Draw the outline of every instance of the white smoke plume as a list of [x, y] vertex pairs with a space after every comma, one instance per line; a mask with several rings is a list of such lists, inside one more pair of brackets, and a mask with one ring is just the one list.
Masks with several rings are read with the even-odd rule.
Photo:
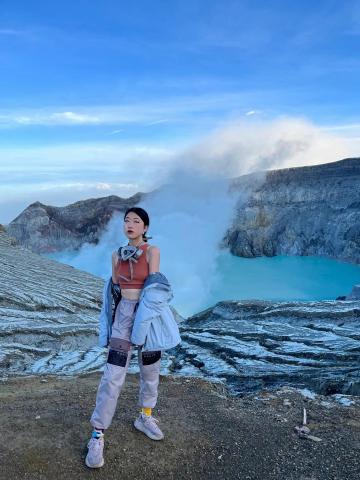
[[[281, 119], [273, 122], [251, 123], [239, 122], [219, 129], [207, 138], [172, 158], [167, 171], [161, 176], [167, 180], [161, 187], [152, 179], [153, 187], [157, 189], [138, 205], [146, 210], [150, 217], [149, 235], [153, 237], [149, 242], [160, 247], [161, 254], [160, 269], [169, 279], [174, 291], [173, 303], [182, 315], [188, 315], [211, 304], [211, 292], [217, 280], [216, 261], [219, 250], [219, 244], [234, 215], [234, 208], [242, 192], [235, 195], [228, 192], [229, 178], [252, 172], [279, 168], [332, 162], [348, 155], [347, 145], [340, 138], [327, 134], [304, 120], [294, 119]], [[60, 259], [82, 269], [90, 271], [104, 278], [111, 274], [111, 252], [128, 241], [123, 234], [123, 214], [114, 214], [97, 246], [86, 245], [75, 255], [63, 254]], [[262, 172], [257, 177], [257, 187], [264, 176]]]

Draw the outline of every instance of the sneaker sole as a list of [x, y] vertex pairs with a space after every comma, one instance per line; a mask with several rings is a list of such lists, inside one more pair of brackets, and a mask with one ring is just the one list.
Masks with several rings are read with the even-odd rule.
[[164, 438], [164, 434], [162, 437], [156, 437], [155, 435], [143, 428], [143, 426], [140, 422], [138, 423], [136, 419], [134, 422], [134, 427], [138, 430], [142, 432], [150, 438], [154, 440], [161, 440]]
[[104, 464], [104, 459], [102, 460], [100, 464], [94, 465], [90, 465], [88, 462], [87, 457], [85, 460], [86, 467], [87, 465], [90, 468], [99, 468], [103, 466]]

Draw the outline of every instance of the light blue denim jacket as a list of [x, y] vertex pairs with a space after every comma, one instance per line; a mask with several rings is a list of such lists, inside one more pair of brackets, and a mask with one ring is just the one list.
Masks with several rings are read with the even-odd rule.
[[[179, 329], [169, 304], [173, 296], [170, 284], [165, 275], [160, 272], [155, 272], [147, 276], [139, 298], [139, 304], [135, 316], [131, 338], [131, 342], [136, 345], [142, 345], [142, 351], [168, 350], [174, 347], [181, 342]], [[107, 347], [111, 336], [112, 326], [112, 298], [111, 285], [112, 281], [111, 276], [104, 286], [103, 295], [103, 303], [100, 318], [99, 345], [103, 347]]]

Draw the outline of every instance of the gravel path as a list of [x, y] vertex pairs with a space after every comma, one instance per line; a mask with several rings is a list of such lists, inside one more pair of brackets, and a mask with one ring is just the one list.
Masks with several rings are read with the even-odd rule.
[[[161, 441], [153, 441], [134, 428], [132, 423], [137, 414], [138, 374], [128, 374], [113, 422], [105, 436], [105, 466], [97, 470], [88, 469], [84, 464], [91, 427], [89, 422], [101, 373], [72, 377], [43, 376], [2, 379], [0, 384], [1, 438], [0, 452], [1, 458], [0, 478], [8, 480], [27, 479], [80, 479], [87, 478], [108, 479], [164, 479], [335, 480], [358, 480], [360, 469], [360, 398], [352, 406], [344, 406], [326, 397], [306, 398], [297, 391], [284, 388], [272, 393], [262, 392], [241, 397], [230, 397], [220, 384], [213, 384], [197, 378], [161, 376], [158, 403], [153, 412], [166, 437]], [[294, 432], [294, 427], [301, 424], [304, 405], [307, 411], [308, 423], [313, 435], [322, 439], [318, 442], [301, 438]]]

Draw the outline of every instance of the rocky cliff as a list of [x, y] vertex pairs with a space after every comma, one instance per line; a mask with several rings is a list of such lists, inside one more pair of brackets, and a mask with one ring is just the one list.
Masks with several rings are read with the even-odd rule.
[[111, 196], [81, 201], [62, 207], [47, 206], [37, 201], [30, 205], [8, 225], [7, 230], [8, 234], [17, 239], [20, 244], [38, 253], [54, 252], [65, 250], [75, 250], [85, 243], [97, 243], [101, 233], [114, 212], [125, 212], [127, 208], [140, 202], [147, 194], [138, 193], [126, 199], [116, 196]]
[[98, 317], [102, 299], [102, 280], [88, 273], [43, 257], [15, 244], [14, 240], [0, 232], [0, 373], [26, 373], [26, 369], [31, 365], [33, 373], [49, 370], [57, 363], [59, 371], [66, 367], [66, 372], [72, 367], [76, 371], [85, 369], [90, 357], [93, 365], [99, 358], [99, 366], [103, 361], [99, 351], [94, 347], [97, 343]]
[[352, 158], [326, 164], [253, 173], [232, 180], [230, 190], [240, 193], [234, 220], [226, 234], [223, 243], [235, 255], [245, 257], [285, 255], [309, 255], [330, 257], [360, 264], [360, 158]]

